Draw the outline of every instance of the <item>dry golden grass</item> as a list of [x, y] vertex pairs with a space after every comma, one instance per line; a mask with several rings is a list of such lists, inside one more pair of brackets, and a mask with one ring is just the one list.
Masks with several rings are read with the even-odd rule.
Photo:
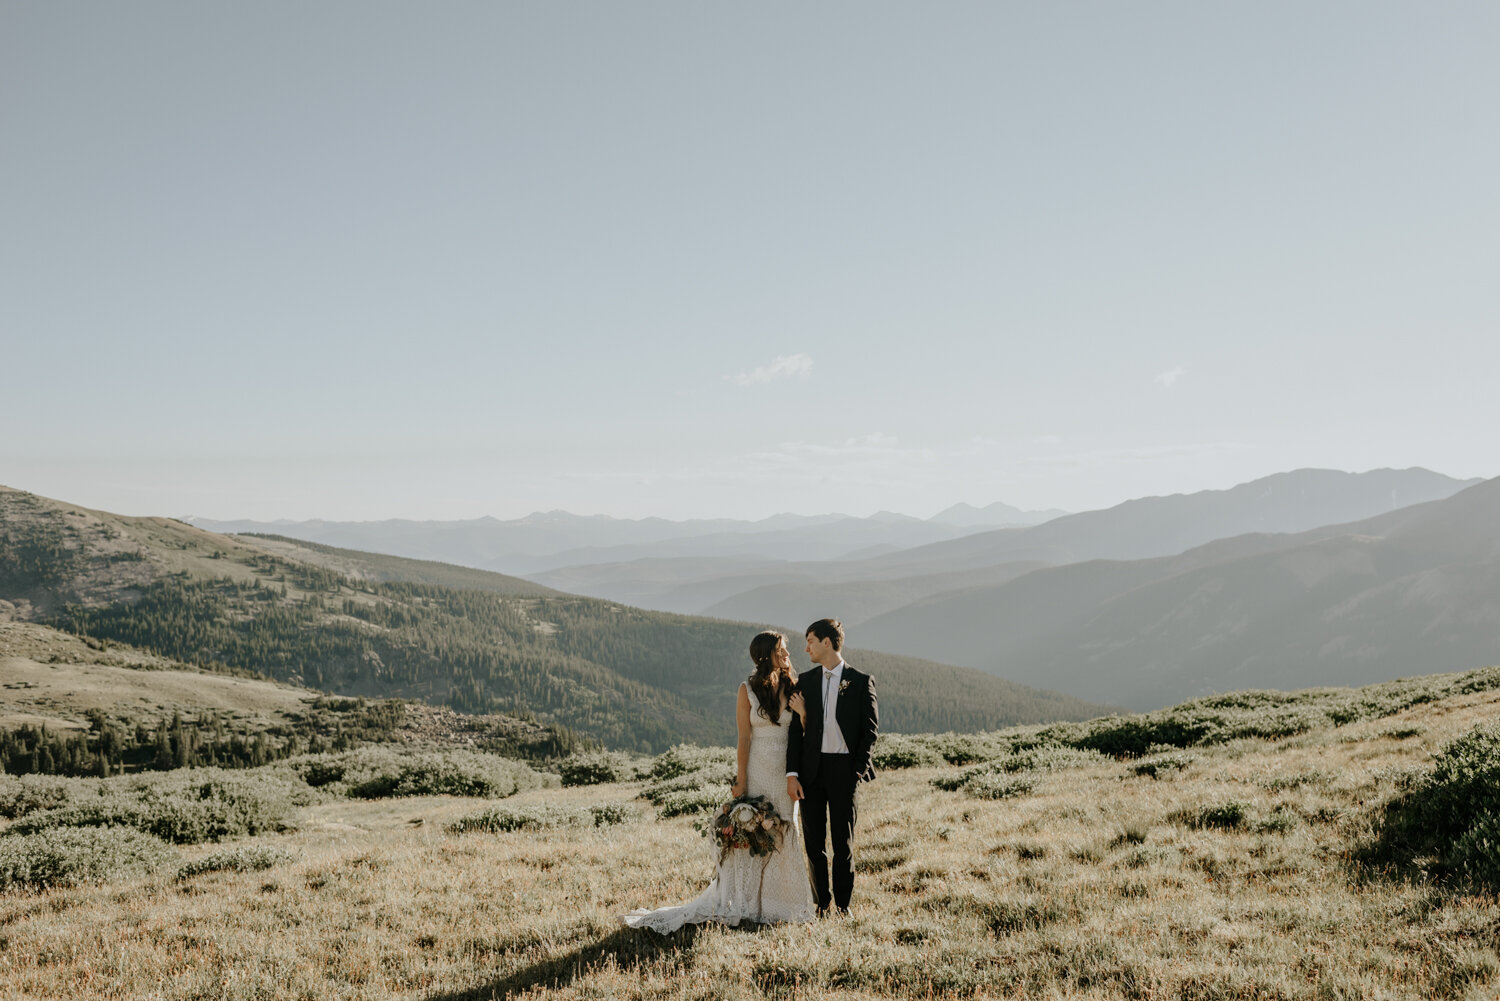
[[[1432, 751], [1478, 722], [1495, 719], [1500, 694], [1485, 691], [1415, 707], [1396, 716], [1280, 741], [1248, 741], [1197, 750], [1187, 767], [1153, 780], [1116, 761], [1038, 775], [1032, 795], [985, 801], [930, 786], [949, 767], [888, 772], [862, 792], [854, 914], [808, 926], [690, 929], [668, 938], [622, 929], [616, 917], [630, 908], [685, 901], [706, 883], [714, 853], [688, 818], [635, 820], [619, 826], [500, 834], [448, 834], [446, 824], [485, 805], [477, 800], [437, 798], [327, 804], [303, 809], [297, 832], [254, 840], [290, 850], [296, 860], [270, 869], [0, 897], [0, 993], [7, 997], [213, 999], [431, 998], [454, 1001], [533, 994], [570, 998], [871, 998], [943, 996], [1121, 999], [1496, 997], [1500, 900], [1361, 872], [1350, 859], [1401, 770], [1422, 767]], [[524, 792], [504, 803], [573, 806], [632, 800], [641, 787], [628, 784]], [[201, 845], [182, 854], [187, 860], [216, 849]]]
[[205, 671], [116, 644], [103, 651], [88, 646], [83, 639], [39, 624], [0, 621], [0, 728], [47, 725], [51, 730], [88, 730], [87, 712], [94, 708], [152, 726], [178, 712], [194, 717], [209, 709], [228, 719], [279, 721], [289, 713], [303, 714], [320, 693], [272, 682]]

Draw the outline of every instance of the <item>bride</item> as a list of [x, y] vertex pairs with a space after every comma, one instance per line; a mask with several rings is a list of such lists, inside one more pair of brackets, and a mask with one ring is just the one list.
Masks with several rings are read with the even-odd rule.
[[793, 715], [803, 719], [803, 695], [793, 690], [795, 676], [783, 635], [773, 632], [761, 632], [750, 643], [750, 654], [756, 670], [737, 692], [737, 774], [730, 796], [765, 796], [788, 823], [781, 847], [767, 857], [753, 857], [748, 850], [732, 850], [719, 865], [716, 877], [698, 898], [685, 904], [632, 912], [622, 918], [627, 925], [669, 934], [686, 924], [714, 921], [736, 926], [742, 919], [758, 922], [810, 922], [815, 917], [815, 905], [808, 877], [799, 824], [793, 822], [793, 803], [787, 791], [786, 757], [789, 726]]

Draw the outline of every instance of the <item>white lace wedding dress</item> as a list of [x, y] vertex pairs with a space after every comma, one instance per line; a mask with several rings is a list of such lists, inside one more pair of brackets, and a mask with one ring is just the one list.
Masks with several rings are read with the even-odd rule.
[[[697, 898], [685, 904], [649, 910], [640, 909], [622, 917], [626, 925], [668, 934], [686, 925], [712, 921], [736, 926], [743, 920], [759, 922], [812, 922], [815, 910], [799, 822], [790, 823], [781, 848], [769, 856], [754, 857], [745, 849], [732, 850], [718, 867], [716, 877]], [[777, 724], [761, 714], [757, 700], [751, 695], [751, 743], [746, 777], [748, 794], [768, 797], [783, 818], [794, 821], [793, 803], [786, 790], [786, 752], [791, 710], [783, 709]]]

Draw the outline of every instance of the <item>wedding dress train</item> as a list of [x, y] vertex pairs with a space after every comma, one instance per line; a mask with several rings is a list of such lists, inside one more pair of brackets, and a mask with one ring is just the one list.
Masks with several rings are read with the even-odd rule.
[[685, 904], [649, 910], [640, 909], [622, 917], [626, 925], [668, 934], [686, 925], [712, 921], [736, 926], [743, 920], [758, 922], [809, 922], [815, 917], [815, 904], [807, 872], [800, 827], [786, 785], [786, 748], [791, 711], [784, 708], [777, 724], [761, 715], [756, 700], [751, 696], [751, 743], [747, 771], [747, 794], [767, 797], [789, 823], [781, 848], [768, 856], [756, 857], [743, 849], [731, 851], [717, 869], [716, 877], [698, 897]]

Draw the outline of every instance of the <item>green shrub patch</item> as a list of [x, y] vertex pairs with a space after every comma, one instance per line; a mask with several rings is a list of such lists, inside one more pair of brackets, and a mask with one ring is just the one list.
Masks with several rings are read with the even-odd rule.
[[1370, 861], [1404, 867], [1426, 868], [1438, 875], [1458, 877], [1489, 888], [1500, 888], [1500, 722], [1478, 726], [1441, 749], [1430, 774], [1407, 777], [1405, 791], [1385, 806], [1378, 823], [1376, 838], [1365, 854]]
[[163, 867], [176, 857], [176, 852], [159, 838], [128, 828], [57, 828], [30, 834], [9, 834], [0, 838], [0, 891], [44, 889], [113, 881], [148, 875]]
[[196, 860], [181, 865], [177, 870], [176, 879], [182, 881], [201, 874], [224, 871], [247, 872], [263, 870], [294, 859], [290, 852], [267, 846], [250, 845], [235, 847], [215, 852]]
[[636, 766], [623, 755], [612, 753], [596, 753], [569, 756], [558, 763], [562, 786], [578, 786], [629, 781], [638, 777]]
[[882, 734], [875, 744], [872, 756], [872, 763], [877, 770], [894, 770], [918, 767], [935, 767], [943, 764], [945, 759], [933, 744], [931, 738], [918, 737], [902, 734]]
[[523, 807], [494, 807], [467, 815], [449, 824], [447, 830], [455, 834], [474, 832], [502, 833], [572, 827], [602, 827], [622, 823], [634, 815], [625, 804], [607, 804], [581, 809], [571, 809], [548, 805], [538, 805]]
[[231, 772], [215, 769], [186, 769], [150, 777], [110, 780], [92, 785], [97, 795], [75, 795], [63, 806], [31, 813], [15, 822], [9, 830], [23, 835], [59, 828], [130, 827], [169, 842], [190, 844], [280, 829], [293, 807], [309, 801], [308, 789], [279, 776], [263, 773]]
[[326, 790], [330, 794], [362, 799], [373, 799], [430, 795], [443, 795], [500, 798], [544, 785], [544, 777], [519, 760], [483, 752], [462, 750], [416, 751], [385, 746], [369, 746], [346, 752], [301, 756], [284, 765], [309, 786]]
[[702, 748], [680, 744], [654, 759], [648, 774], [650, 780], [641, 795], [659, 808], [662, 817], [668, 817], [709, 811], [723, 804], [729, 797], [729, 788], [735, 780], [735, 750], [728, 748]]
[[[86, 780], [71, 779], [55, 776], [31, 774], [19, 776], [0, 774], [0, 817], [14, 819], [34, 812], [55, 808], [66, 804], [76, 789], [84, 787]], [[98, 783], [87, 783], [90, 788], [96, 787]]]

